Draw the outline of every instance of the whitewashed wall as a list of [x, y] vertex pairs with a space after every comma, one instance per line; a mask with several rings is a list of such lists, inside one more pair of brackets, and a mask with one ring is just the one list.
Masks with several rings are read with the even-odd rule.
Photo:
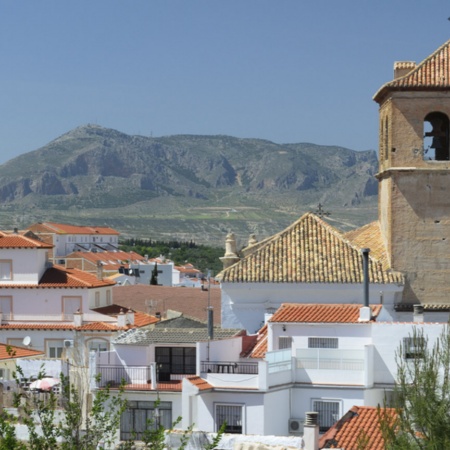
[[[292, 283], [222, 283], [222, 328], [244, 328], [250, 333], [254, 333], [260, 329], [264, 322], [264, 315], [267, 308], [277, 308], [283, 303], [324, 303], [363, 304], [363, 284], [314, 284]], [[379, 304], [382, 300], [385, 307], [386, 320], [395, 318], [395, 312], [393, 308], [394, 300], [401, 294], [403, 287], [395, 285], [379, 285], [371, 284], [369, 290], [370, 304]]]

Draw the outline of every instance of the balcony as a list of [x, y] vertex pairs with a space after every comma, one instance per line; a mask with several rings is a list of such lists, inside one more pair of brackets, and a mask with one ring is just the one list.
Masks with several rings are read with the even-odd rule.
[[250, 362], [210, 361], [202, 361], [201, 366], [201, 373], [218, 373], [241, 374], [245, 374], [258, 375], [258, 362]]
[[297, 350], [296, 355], [295, 381], [302, 383], [322, 383], [326, 384], [330, 383], [348, 385], [366, 385], [371, 384], [367, 374], [369, 373], [368, 366], [372, 359], [370, 356], [371, 351], [362, 349], [357, 350], [345, 349], [335, 349], [316, 348]]
[[125, 386], [132, 386], [141, 389], [151, 389], [151, 370], [150, 366], [125, 366], [103, 365], [97, 365], [97, 373], [99, 377], [98, 387], [102, 388], [107, 386], [112, 387], [118, 387], [122, 384]]

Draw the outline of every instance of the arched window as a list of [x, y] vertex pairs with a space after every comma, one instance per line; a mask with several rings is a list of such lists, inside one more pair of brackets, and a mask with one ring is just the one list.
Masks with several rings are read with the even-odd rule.
[[425, 117], [424, 122], [424, 160], [429, 160], [444, 161], [449, 160], [449, 120], [446, 114], [438, 112], [432, 112]]

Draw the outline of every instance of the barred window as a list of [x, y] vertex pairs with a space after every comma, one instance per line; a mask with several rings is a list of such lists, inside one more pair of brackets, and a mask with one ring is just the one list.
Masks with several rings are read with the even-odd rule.
[[217, 432], [225, 421], [226, 423], [225, 433], [234, 433], [241, 434], [243, 433], [242, 418], [242, 405], [218, 404], [216, 406], [216, 430]]
[[292, 337], [288, 336], [289, 337], [281, 336], [279, 339], [278, 346], [279, 350], [292, 348]]
[[338, 338], [313, 337], [309, 337], [308, 340], [308, 348], [330, 348], [337, 349], [338, 347]]
[[339, 420], [340, 416], [340, 401], [318, 400], [313, 400], [312, 405], [312, 410], [318, 413], [319, 431], [324, 432], [326, 431]]

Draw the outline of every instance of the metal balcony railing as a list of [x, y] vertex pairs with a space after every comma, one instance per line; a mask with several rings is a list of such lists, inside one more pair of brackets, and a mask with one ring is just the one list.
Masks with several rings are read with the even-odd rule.
[[219, 361], [201, 361], [201, 373], [221, 373], [244, 374], [258, 374], [258, 362], [241, 362]]
[[124, 366], [102, 365], [97, 365], [97, 373], [99, 376], [98, 387], [117, 387], [122, 384], [126, 385], [147, 386], [151, 383], [151, 371], [149, 366]]

